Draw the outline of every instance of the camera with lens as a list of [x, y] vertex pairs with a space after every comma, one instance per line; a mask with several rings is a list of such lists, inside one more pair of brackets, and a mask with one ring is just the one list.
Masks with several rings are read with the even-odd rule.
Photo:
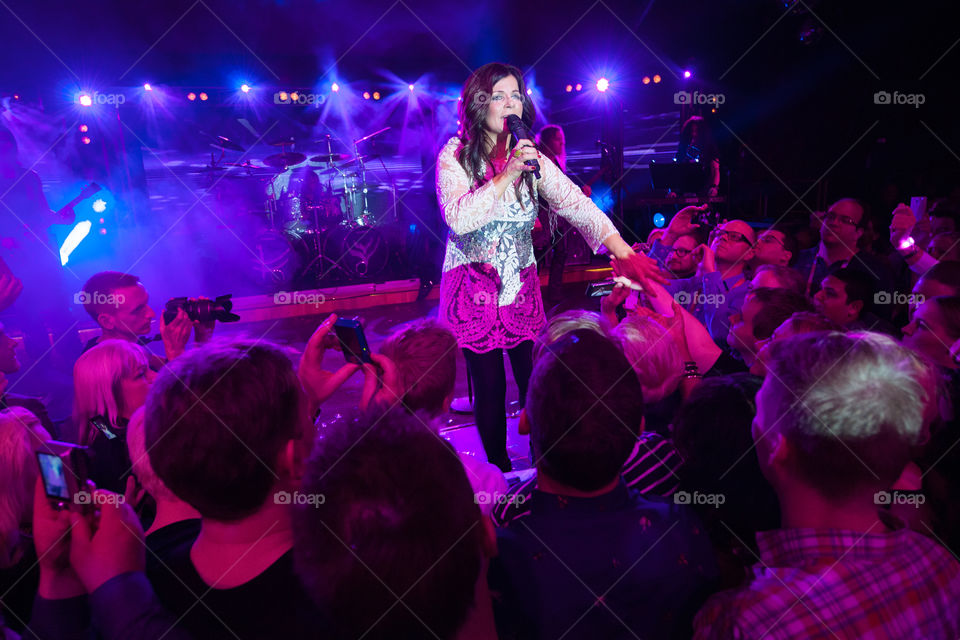
[[232, 294], [225, 294], [212, 300], [206, 299], [196, 299], [184, 297], [171, 298], [166, 304], [163, 313], [164, 323], [169, 324], [176, 318], [178, 311], [182, 308], [191, 321], [204, 323], [216, 320], [222, 322], [235, 322], [239, 320], [240, 316], [231, 312], [233, 304], [232, 299]]

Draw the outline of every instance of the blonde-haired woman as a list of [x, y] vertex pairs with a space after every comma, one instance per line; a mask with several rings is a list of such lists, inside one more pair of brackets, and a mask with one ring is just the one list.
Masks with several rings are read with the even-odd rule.
[[126, 428], [132, 414], [143, 405], [155, 375], [148, 365], [148, 357], [142, 346], [123, 340], [105, 340], [81, 355], [74, 367], [74, 418], [79, 444], [89, 447], [89, 476], [97, 487], [124, 494], [126, 480], [130, 473], [131, 464], [126, 441]]
[[[5, 620], [9, 628], [16, 632], [23, 632], [23, 623], [29, 620], [39, 578], [34, 547], [30, 536], [34, 488], [38, 474], [38, 467], [34, 452], [39, 444], [51, 439], [38, 418], [22, 407], [12, 407], [0, 412], [0, 597], [0, 620]], [[1, 623], [0, 638], [4, 638]]]

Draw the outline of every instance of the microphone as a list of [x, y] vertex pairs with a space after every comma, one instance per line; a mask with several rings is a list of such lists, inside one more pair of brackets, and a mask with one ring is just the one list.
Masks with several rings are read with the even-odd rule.
[[[518, 141], [528, 137], [527, 132], [521, 120], [517, 115], [513, 114], [506, 117], [506, 123], [512, 136]], [[538, 161], [534, 159], [525, 161], [525, 165], [535, 167], [534, 174], [537, 179], [540, 179], [540, 166]]]

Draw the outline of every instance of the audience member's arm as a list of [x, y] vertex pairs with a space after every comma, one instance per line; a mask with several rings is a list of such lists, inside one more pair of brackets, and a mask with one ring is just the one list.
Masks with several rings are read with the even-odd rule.
[[889, 228], [891, 244], [913, 272], [922, 275], [938, 262], [931, 256], [918, 246], [917, 238], [913, 236], [913, 241], [902, 247], [904, 241], [910, 238], [917, 224], [913, 211], [906, 204], [900, 203], [894, 211], [891, 223]]
[[388, 357], [381, 354], [370, 354], [376, 365], [364, 364], [362, 368], [365, 378], [359, 407], [363, 411], [367, 411], [371, 404], [387, 409], [393, 408], [401, 403], [403, 394], [398, 381], [398, 375], [396, 364]]
[[689, 206], [682, 209], [673, 216], [663, 236], [659, 240], [660, 244], [671, 247], [680, 236], [691, 233], [700, 226], [692, 221], [700, 214], [708, 210], [707, 204], [700, 206]]
[[630, 293], [630, 289], [618, 283], [614, 287], [610, 294], [601, 298], [600, 307], [601, 322], [606, 330], [611, 330], [619, 324], [620, 320], [617, 314], [617, 308], [626, 300]]
[[325, 371], [322, 367], [322, 361], [326, 350], [325, 339], [332, 329], [337, 319], [336, 314], [330, 314], [315, 331], [309, 340], [301, 357], [298, 374], [309, 399], [311, 416], [317, 411], [322, 403], [328, 399], [349, 377], [359, 369], [359, 365], [348, 363], [334, 372]]
[[686, 375], [686, 363], [696, 362], [690, 351], [684, 325], [685, 321], [684, 311], [678, 303], [674, 302], [671, 308], [673, 313], [672, 317], [666, 317], [644, 308], [644, 312], [651, 314], [652, 318], [664, 327], [677, 345], [684, 367], [684, 371], [679, 386], [683, 400], [686, 400], [694, 388], [699, 384], [700, 378], [691, 372], [691, 376]]
[[[711, 337], [705, 326], [689, 313], [677, 305], [683, 315], [683, 328], [692, 361], [696, 362], [701, 373], [707, 371], [716, 363], [722, 352]], [[662, 286], [652, 285], [647, 288], [646, 293], [654, 311], [668, 318], [672, 316], [676, 301]]]

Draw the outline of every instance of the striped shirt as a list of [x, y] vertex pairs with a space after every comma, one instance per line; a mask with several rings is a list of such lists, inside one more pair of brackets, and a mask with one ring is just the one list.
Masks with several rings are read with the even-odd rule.
[[[653, 432], [645, 432], [640, 435], [637, 443], [623, 467], [622, 476], [627, 486], [643, 494], [668, 496], [675, 492], [678, 486], [679, 478], [676, 472], [681, 463], [681, 459], [672, 442]], [[508, 491], [505, 498], [498, 501], [493, 512], [494, 523], [498, 526], [508, 526], [510, 522], [530, 514], [529, 502], [537, 486], [536, 474], [526, 481], [519, 484]]]

